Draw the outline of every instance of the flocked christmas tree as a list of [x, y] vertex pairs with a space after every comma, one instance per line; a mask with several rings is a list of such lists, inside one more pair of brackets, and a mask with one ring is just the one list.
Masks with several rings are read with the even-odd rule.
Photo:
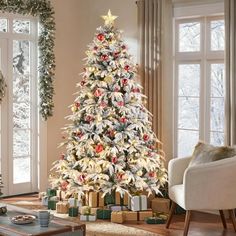
[[65, 142], [61, 144], [66, 146], [66, 153], [62, 155], [61, 159], [55, 162], [52, 169], [55, 173], [51, 175], [51, 180], [52, 186], [72, 193], [77, 192], [81, 198], [87, 191], [97, 191], [105, 193], [113, 191], [119, 191], [122, 195], [126, 192], [132, 194], [145, 190], [150, 193], [153, 192], [159, 193], [159, 187], [165, 183], [167, 178], [162, 150], [156, 148], [156, 144], [159, 142], [152, 130], [151, 123], [151, 115], [144, 105], [146, 97], [141, 93], [142, 87], [135, 81], [136, 75], [136, 65], [132, 62], [131, 57], [128, 53], [127, 47], [121, 37], [121, 32], [114, 27], [114, 21], [116, 17], [112, 15], [109, 10], [108, 15], [102, 17], [106, 21], [103, 27], [98, 28], [93, 41], [88, 47], [85, 70], [82, 74], [83, 80], [78, 84], [79, 90], [75, 102], [71, 105], [72, 113], [68, 118], [72, 123], [65, 128], [66, 135]]

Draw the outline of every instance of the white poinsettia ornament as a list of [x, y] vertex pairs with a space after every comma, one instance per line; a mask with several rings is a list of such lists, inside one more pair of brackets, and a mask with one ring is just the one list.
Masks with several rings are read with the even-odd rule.
[[99, 191], [105, 194], [114, 190], [119, 192], [123, 195], [124, 193], [133, 194], [145, 190], [150, 193], [154, 192], [158, 193], [161, 186], [163, 186], [167, 179], [166, 170], [164, 166], [164, 159], [162, 150], [156, 148], [156, 144], [159, 142], [152, 130], [151, 123], [151, 113], [144, 107], [144, 102], [146, 98], [141, 92], [142, 88], [135, 80], [136, 76], [136, 66], [132, 61], [128, 52], [127, 47], [121, 37], [121, 32], [114, 27], [114, 20], [117, 18], [109, 11], [107, 16], [103, 16], [106, 24], [98, 29], [93, 42], [88, 46], [89, 50], [86, 53], [86, 66], [82, 75], [82, 81], [78, 83], [79, 91], [74, 103], [71, 106], [72, 113], [67, 119], [72, 123], [65, 128], [67, 136], [62, 144], [66, 147], [66, 153], [62, 155], [61, 159], [55, 162], [52, 170], [56, 171], [56, 176], [51, 178], [52, 185], [61, 189], [65, 189], [69, 192], [76, 192], [82, 197], [86, 191]]

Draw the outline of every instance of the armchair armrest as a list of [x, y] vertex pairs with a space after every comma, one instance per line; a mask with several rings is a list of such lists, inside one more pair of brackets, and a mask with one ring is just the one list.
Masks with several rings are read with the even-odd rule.
[[183, 158], [176, 158], [169, 161], [168, 168], [168, 174], [169, 184], [169, 188], [174, 185], [182, 184], [183, 183], [183, 179], [184, 173], [189, 164], [191, 157], [187, 157]]
[[208, 209], [208, 210], [231, 209], [236, 208], [236, 157], [231, 157], [233, 158], [229, 158], [213, 162], [190, 167], [186, 169], [184, 176], [184, 185], [185, 205], [187, 210], [196, 209], [202, 210]]

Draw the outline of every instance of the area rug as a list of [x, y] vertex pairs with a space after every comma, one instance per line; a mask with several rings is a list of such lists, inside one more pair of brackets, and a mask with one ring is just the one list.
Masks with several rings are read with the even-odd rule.
[[[162, 236], [159, 234], [157, 234], [143, 230], [135, 228], [136, 227], [130, 227], [126, 225], [118, 224], [106, 221], [99, 220], [95, 222], [81, 222], [76, 218], [69, 218], [67, 214], [58, 214], [54, 211], [52, 211], [52, 212], [56, 218], [57, 217], [64, 220], [69, 220], [75, 223], [85, 223], [86, 225], [86, 236], [120, 236], [118, 235], [125, 236]], [[32, 210], [37, 212], [39, 210], [45, 208], [38, 203], [40, 202], [28, 201], [18, 201], [14, 202], [11, 202], [10, 205], [11, 205], [25, 209], [27, 214], [27, 210]]]

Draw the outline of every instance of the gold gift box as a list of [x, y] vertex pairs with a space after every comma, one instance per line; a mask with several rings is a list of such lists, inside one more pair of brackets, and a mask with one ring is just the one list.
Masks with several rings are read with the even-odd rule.
[[153, 212], [160, 212], [169, 213], [170, 204], [170, 200], [169, 199], [161, 198], [154, 198], [151, 202], [151, 207]]
[[146, 218], [154, 216], [153, 215], [153, 214], [152, 210], [148, 210], [146, 211], [141, 211], [136, 213], [138, 213], [137, 217], [139, 221], [144, 221], [145, 219]]
[[56, 203], [56, 212], [62, 214], [67, 214], [69, 209], [69, 204], [66, 202], [60, 202]]
[[[121, 194], [118, 192], [116, 192], [115, 199], [115, 203], [116, 205], [120, 205], [122, 203], [121, 200]], [[128, 195], [126, 192], [123, 196], [123, 205], [128, 205]]]
[[121, 211], [117, 212], [112, 212], [111, 215], [111, 222], [116, 223], [120, 223], [121, 225], [124, 221], [124, 213]]
[[104, 205], [104, 198], [102, 198], [102, 194], [104, 193], [90, 192], [89, 191], [88, 198], [88, 205], [93, 208], [99, 207], [103, 207]]

